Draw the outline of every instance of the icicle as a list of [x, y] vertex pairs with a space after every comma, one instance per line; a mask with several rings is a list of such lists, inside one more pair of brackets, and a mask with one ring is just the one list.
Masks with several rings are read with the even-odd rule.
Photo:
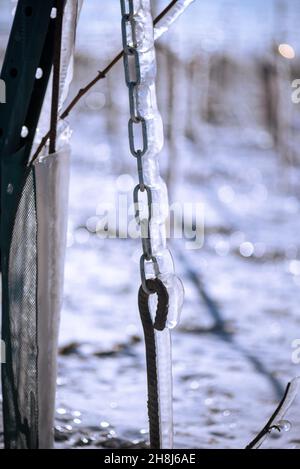
[[[49, 154], [47, 150], [34, 162], [35, 209], [37, 218], [37, 225], [35, 238], [37, 245], [37, 272], [36, 279], [38, 330], [37, 339], [38, 352], [37, 373], [38, 377], [39, 443], [39, 448], [47, 448], [52, 447], [56, 374], [56, 364], [58, 329], [63, 290], [63, 279], [67, 224], [68, 190], [70, 163], [70, 148], [69, 143], [70, 131], [67, 123], [59, 123], [57, 135], [57, 152]], [[67, 0], [65, 8], [62, 40], [60, 84], [59, 82], [60, 110], [67, 95], [73, 72], [74, 41], [78, 15], [82, 1]], [[36, 140], [48, 130], [51, 105], [51, 96], [52, 84], [50, 81], [39, 124], [40, 133], [36, 136]]]
[[[168, 328], [161, 332], [155, 331], [157, 351], [158, 386], [159, 390], [159, 406], [161, 437], [161, 448], [172, 448], [173, 444], [172, 386], [171, 353], [171, 346], [170, 329], [177, 325], [182, 306], [184, 293], [182, 283], [175, 274], [172, 257], [166, 245], [166, 229], [165, 224], [169, 214], [168, 195], [166, 185], [160, 176], [159, 169], [158, 157], [163, 145], [163, 126], [161, 116], [157, 106], [155, 80], [156, 76], [156, 59], [154, 45], [154, 37], [153, 22], [149, 0], [135, 0], [134, 6], [137, 35], [137, 48], [139, 56], [141, 80], [140, 84], [137, 88], [137, 109], [139, 114], [146, 122], [148, 141], [148, 149], [143, 157], [144, 179], [145, 184], [151, 188], [153, 208], [153, 212], [150, 225], [150, 230], [152, 245], [152, 252], [157, 260], [159, 268], [159, 278], [167, 288], [169, 295], [169, 311], [167, 323]], [[164, 22], [159, 31], [160, 36], [178, 16], [180, 10], [175, 8], [169, 16], [169, 21]], [[146, 264], [146, 272], [147, 278], [153, 277], [151, 262]], [[156, 304], [152, 304], [152, 310], [154, 314]], [[155, 303], [155, 299], [151, 298], [150, 303]]]
[[[61, 111], [63, 104], [67, 97], [69, 89], [73, 76], [74, 48], [74, 42], [77, 22], [83, 4], [83, 0], [68, 0], [65, 7], [64, 14], [63, 35], [62, 40], [61, 63], [61, 70], [59, 111]], [[52, 83], [52, 79], [50, 79], [38, 127], [34, 146], [32, 154], [40, 142], [41, 137], [48, 131], [49, 125], [49, 118], [51, 107]], [[60, 147], [67, 143], [70, 137], [70, 129], [65, 123], [59, 121], [58, 126], [58, 146]], [[41, 75], [43, 70], [38, 70]]]
[[161, 19], [154, 29], [154, 39], [156, 40], [162, 36], [165, 32], [167, 32], [170, 27], [182, 14], [190, 4], [194, 2], [194, 0], [178, 0], [176, 4], [172, 7], [168, 14]]

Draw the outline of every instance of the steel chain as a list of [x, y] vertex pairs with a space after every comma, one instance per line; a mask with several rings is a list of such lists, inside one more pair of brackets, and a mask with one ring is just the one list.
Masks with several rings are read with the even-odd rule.
[[[134, 0], [121, 0], [122, 24], [122, 36], [124, 55], [123, 59], [126, 84], [129, 92], [129, 98], [130, 118], [128, 124], [129, 146], [131, 154], [137, 159], [137, 167], [139, 184], [134, 188], [133, 195], [136, 222], [141, 226], [141, 233], [143, 253], [140, 260], [140, 269], [142, 285], [145, 292], [149, 295], [153, 293], [147, 288], [145, 266], [147, 262], [152, 262], [155, 277], [159, 276], [159, 268], [157, 260], [152, 251], [150, 224], [152, 215], [152, 195], [151, 188], [145, 184], [144, 180], [143, 163], [143, 157], [146, 153], [148, 149], [148, 139], [146, 121], [140, 114], [137, 107], [137, 101], [136, 96], [137, 88], [141, 82], [141, 77], [139, 55], [137, 46], [136, 23], [134, 16]], [[146, 193], [147, 197], [148, 217], [140, 219], [141, 211], [141, 205], [139, 197], [139, 192]], [[142, 143], [141, 148], [137, 148], [134, 128], [135, 126], [140, 128], [142, 139]]]

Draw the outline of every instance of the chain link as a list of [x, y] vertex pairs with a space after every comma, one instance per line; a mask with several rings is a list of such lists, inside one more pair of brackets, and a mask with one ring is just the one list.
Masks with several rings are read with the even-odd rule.
[[[137, 44], [136, 40], [136, 36], [135, 21], [132, 15], [133, 14], [125, 14], [122, 18], [122, 36], [123, 44], [126, 43], [126, 47], [127, 53], [131, 54], [130, 53], [130, 48], [135, 48]], [[127, 30], [128, 24], [130, 27], [131, 34], [132, 40], [132, 44], [131, 46], [127, 44]]]
[[[132, 0], [121, 0], [121, 11], [122, 17], [130, 15], [133, 16], [134, 14], [134, 4]], [[128, 6], [128, 11], [127, 9]]]
[[[122, 24], [122, 36], [124, 56], [123, 60], [124, 64], [125, 78], [129, 93], [129, 98], [130, 118], [128, 124], [129, 145], [131, 154], [137, 159], [137, 165], [139, 184], [134, 188], [133, 195], [136, 222], [141, 226], [141, 234], [143, 254], [140, 259], [140, 269], [142, 285], [145, 292], [149, 295], [153, 293], [147, 288], [146, 281], [146, 266], [147, 262], [152, 264], [154, 275], [157, 278], [159, 274], [159, 268], [157, 260], [152, 251], [150, 224], [152, 215], [152, 195], [151, 188], [145, 184], [144, 180], [143, 165], [143, 157], [148, 149], [148, 139], [146, 121], [138, 111], [136, 95], [137, 89], [141, 82], [141, 76], [139, 54], [137, 47], [136, 22], [134, 16], [134, 0], [121, 0]], [[147, 199], [148, 217], [140, 218], [142, 205], [139, 196], [140, 192], [146, 192]], [[141, 148], [136, 144], [135, 131], [138, 127], [141, 133], [142, 141]]]
[[132, 84], [131, 83], [128, 87], [129, 91], [129, 96], [130, 116], [132, 120], [132, 121], [136, 123], [139, 122], [139, 117], [137, 109], [136, 94], [136, 86]]
[[[128, 126], [129, 140], [130, 150], [133, 156], [137, 157], [140, 152], [141, 157], [142, 156], [147, 152], [148, 146], [147, 130], [146, 123], [145, 119], [141, 117], [138, 117], [136, 123], [134, 121], [131, 117], [129, 120]], [[141, 127], [143, 144], [141, 149], [136, 149], [135, 147], [134, 126], [134, 125], [139, 126]]]
[[143, 172], [143, 167], [142, 156], [141, 152], [138, 152], [137, 157], [137, 166], [139, 182], [139, 187], [142, 193], [143, 192], [145, 191], [144, 175]]

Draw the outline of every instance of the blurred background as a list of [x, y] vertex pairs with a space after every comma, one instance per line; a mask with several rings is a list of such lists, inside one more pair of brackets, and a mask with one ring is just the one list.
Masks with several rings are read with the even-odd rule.
[[[161, 157], [161, 171], [169, 189], [170, 201], [203, 203], [205, 228], [203, 248], [187, 252], [183, 240], [169, 240], [177, 271], [184, 283], [186, 296], [180, 324], [173, 332], [175, 446], [182, 448], [243, 448], [262, 427], [275, 409], [288, 382], [300, 373], [295, 354], [296, 340], [300, 338], [299, 294], [300, 280], [300, 149], [300, 105], [292, 101], [292, 82], [300, 77], [300, 3], [293, 0], [196, 0], [163, 38], [157, 42], [157, 94], [164, 123], [165, 145]], [[137, 306], [137, 292], [140, 280], [138, 262], [141, 251], [140, 240], [108, 239], [106, 231], [97, 224], [104, 204], [115, 204], [120, 194], [130, 200], [137, 179], [135, 161], [129, 154], [127, 132], [128, 96], [121, 62], [81, 100], [68, 119], [73, 132], [68, 241], [65, 277], [65, 296], [61, 322], [56, 420], [56, 447], [95, 447], [102, 448], [143, 447], [147, 438], [146, 381], [143, 337]], [[119, 1], [85, 0], [77, 30], [75, 72], [70, 98], [106, 66], [121, 48], [120, 13]], [[289, 431], [282, 439], [277, 431], [265, 445], [274, 448], [299, 448], [300, 410], [295, 406]], [[0, 0], [0, 51], [2, 60], [12, 20], [13, 1]], [[168, 0], [152, 0], [154, 16], [166, 5]]]

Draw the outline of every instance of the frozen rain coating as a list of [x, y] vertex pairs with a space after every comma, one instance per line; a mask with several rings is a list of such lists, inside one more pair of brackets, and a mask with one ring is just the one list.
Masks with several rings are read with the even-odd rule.
[[[166, 244], [166, 223], [169, 213], [169, 207], [167, 189], [159, 171], [159, 155], [162, 149], [164, 139], [162, 119], [157, 106], [155, 79], [156, 79], [156, 62], [153, 31], [153, 22], [149, 0], [135, 0], [135, 19], [137, 26], [137, 46], [140, 62], [141, 83], [137, 87], [137, 109], [139, 114], [146, 122], [148, 141], [148, 149], [143, 157], [144, 179], [145, 184], [151, 188], [152, 202], [157, 209], [153, 211], [150, 224], [150, 232], [153, 254], [157, 259], [160, 273], [159, 277], [167, 288], [169, 295], [169, 311], [167, 323], [169, 328], [175, 327], [178, 321], [183, 301], [183, 288], [181, 283], [174, 272], [173, 260]], [[149, 272], [151, 276], [151, 263], [148, 263]]]
[[[169, 308], [167, 322], [167, 329], [163, 331], [155, 331], [155, 338], [157, 345], [157, 364], [159, 399], [159, 411], [161, 435], [161, 448], [169, 448], [173, 446], [172, 388], [172, 374], [170, 334], [168, 328], [174, 328], [178, 322], [184, 296], [182, 283], [174, 273], [173, 260], [166, 244], [166, 221], [169, 215], [168, 195], [166, 186], [160, 175], [159, 168], [159, 155], [163, 146], [163, 124], [157, 105], [155, 81], [156, 77], [156, 60], [154, 44], [154, 31], [150, 0], [133, 0], [136, 35], [136, 39], [140, 70], [140, 82], [136, 89], [136, 99], [138, 115], [143, 118], [146, 124], [148, 144], [147, 151], [142, 157], [145, 185], [151, 189], [152, 203], [156, 208], [151, 215], [150, 228], [150, 235], [152, 246], [152, 254], [157, 260], [159, 272], [158, 276], [167, 289], [169, 296]], [[146, 268], [153, 268], [152, 261], [146, 263]], [[154, 318], [155, 314], [155, 304], [151, 309]], [[132, 39], [129, 34], [127, 40], [129, 44]], [[153, 275], [153, 271], [148, 272], [148, 277]], [[169, 24], [173, 21], [170, 19]]]
[[171, 9], [167, 15], [163, 17], [155, 27], [154, 30], [154, 39], [156, 40], [160, 38], [163, 34], [167, 32], [170, 27], [179, 17], [191, 3], [192, 3], [196, 0], [178, 0], [178, 1]]
[[[73, 77], [74, 59], [74, 39], [76, 36], [76, 29], [79, 18], [83, 0], [68, 0], [66, 3], [64, 13], [64, 19], [62, 35], [61, 65], [59, 99], [59, 114], [68, 95], [70, 85]], [[36, 134], [35, 143], [35, 149], [39, 143], [41, 139], [49, 129], [49, 117], [51, 110], [52, 86], [52, 75], [48, 87]], [[68, 126], [64, 123], [58, 122], [58, 147], [60, 148], [69, 143], [70, 133]]]

